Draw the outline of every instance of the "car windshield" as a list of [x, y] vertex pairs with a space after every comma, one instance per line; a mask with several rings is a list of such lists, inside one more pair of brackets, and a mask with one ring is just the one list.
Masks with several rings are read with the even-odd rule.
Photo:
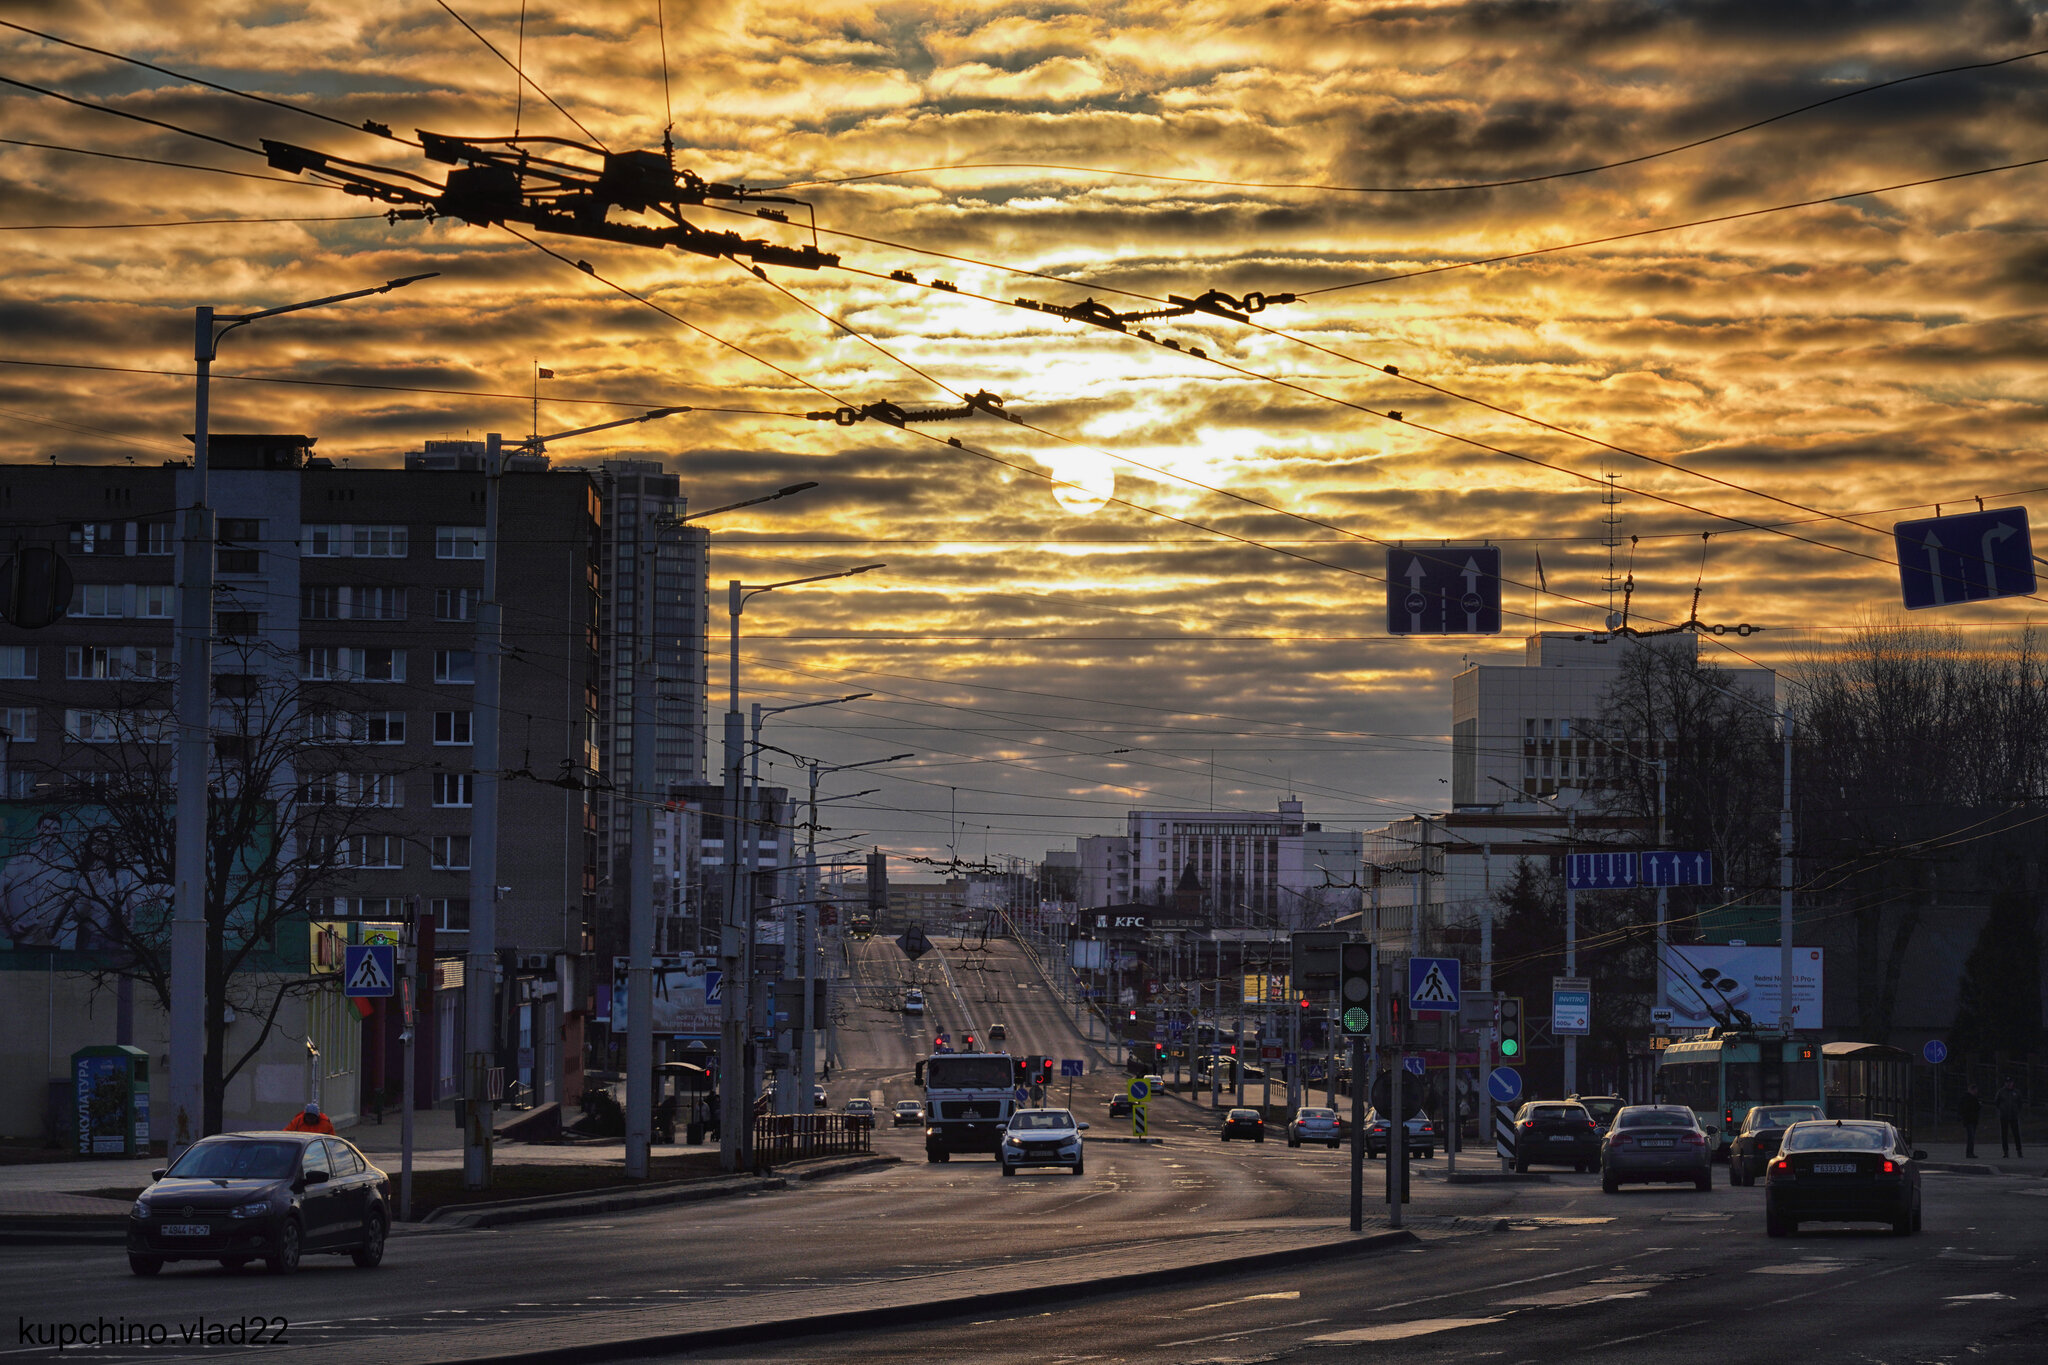
[[1888, 1151], [1892, 1145], [1888, 1127], [1874, 1124], [1832, 1124], [1807, 1122], [1788, 1129], [1782, 1148], [1787, 1151], [1847, 1150], [1857, 1151]]
[[1689, 1128], [1697, 1126], [1696, 1118], [1690, 1110], [1672, 1107], [1634, 1107], [1622, 1110], [1617, 1117], [1616, 1126], [1623, 1128], [1666, 1127], [1684, 1127]]
[[1257, 1111], [1247, 1109], [1231, 1109], [1228, 1117], [1234, 1120], [1256, 1120], [1262, 1117]]
[[1822, 1111], [1816, 1107], [1801, 1106], [1797, 1107], [1759, 1107], [1750, 1112], [1745, 1126], [1748, 1131], [1788, 1127], [1794, 1123], [1824, 1119]]
[[915, 1101], [900, 1101], [896, 1106], [896, 1110], [900, 1112], [915, 1112], [918, 1108], [918, 1103]]
[[872, 1107], [871, 1102], [864, 1099], [853, 1099], [848, 1101], [847, 1109], [857, 1111], [869, 1111]]
[[1534, 1107], [1530, 1116], [1533, 1120], [1554, 1122], [1563, 1121], [1584, 1123], [1590, 1120], [1586, 1110], [1577, 1104], [1569, 1105], [1547, 1105]]
[[187, 1150], [166, 1172], [168, 1178], [232, 1179], [282, 1179], [293, 1175], [301, 1145], [293, 1141], [230, 1140], [201, 1142]]
[[934, 1057], [927, 1063], [926, 1082], [928, 1089], [939, 1090], [956, 1088], [1009, 1090], [1013, 1083], [1013, 1067], [1009, 1058], [999, 1056], [950, 1055]]
[[1067, 1110], [1051, 1111], [1023, 1111], [1013, 1115], [1009, 1127], [1014, 1131], [1049, 1130], [1065, 1129], [1074, 1127], [1074, 1120]]
[[1333, 1119], [1337, 1116], [1334, 1111], [1326, 1108], [1306, 1108], [1299, 1111], [1299, 1117], [1306, 1119]]
[[1578, 1102], [1596, 1122], [1609, 1122], [1622, 1107], [1621, 1101], [1617, 1099], [1587, 1098]]

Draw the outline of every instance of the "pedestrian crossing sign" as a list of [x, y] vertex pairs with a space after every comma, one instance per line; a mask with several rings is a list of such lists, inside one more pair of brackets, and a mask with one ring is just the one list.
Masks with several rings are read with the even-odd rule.
[[1455, 958], [1411, 957], [1409, 961], [1409, 1002], [1412, 1012], [1457, 1012], [1460, 1002], [1460, 961]]
[[383, 944], [347, 945], [344, 955], [344, 995], [351, 998], [388, 997], [394, 995], [396, 974], [395, 947]]

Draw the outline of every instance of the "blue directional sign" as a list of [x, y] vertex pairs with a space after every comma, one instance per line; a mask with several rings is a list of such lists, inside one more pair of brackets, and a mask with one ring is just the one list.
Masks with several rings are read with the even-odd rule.
[[1421, 1056], [1410, 1055], [1403, 1058], [1403, 1068], [1409, 1074], [1415, 1076], [1422, 1076], [1426, 1070], [1426, 1062]]
[[1409, 962], [1409, 1004], [1412, 1011], [1456, 1012], [1459, 1008], [1460, 992], [1460, 960], [1455, 958], [1425, 957], [1410, 957]]
[[1904, 607], [1920, 609], [1978, 600], [2032, 594], [2037, 589], [2027, 510], [2022, 506], [1895, 523], [1894, 531]]
[[1387, 553], [1387, 626], [1389, 633], [1400, 635], [1492, 634], [1501, 632], [1501, 550], [1495, 545], [1440, 545], [1419, 547], [1389, 546]]
[[723, 972], [719, 970], [707, 970], [704, 976], [706, 1006], [722, 1005], [722, 984]]
[[1632, 852], [1567, 854], [1568, 887], [1573, 890], [1597, 890], [1630, 888], [1637, 885], [1637, 855]]
[[1084, 1059], [1062, 1059], [1060, 1064], [1062, 1077], [1082, 1077], [1085, 1073]]
[[1284, 1066], [1292, 1067], [1296, 1064], [1297, 1058], [1297, 1054], [1292, 1051], [1283, 1051], [1282, 1061]]
[[1944, 1041], [1937, 1039], [1933, 1039], [1926, 1042], [1923, 1047], [1923, 1055], [1927, 1063], [1934, 1065], [1938, 1065], [1944, 1062], [1948, 1054], [1948, 1049]]
[[1490, 1096], [1499, 1103], [1512, 1103], [1522, 1094], [1522, 1082], [1519, 1072], [1512, 1068], [1502, 1067], [1493, 1070], [1489, 1075], [1487, 1084]]
[[1013, 1089], [1013, 1099], [1018, 1105], [1028, 1104], [1031, 1095], [1025, 1086], [1018, 1086]]
[[396, 968], [396, 947], [386, 944], [346, 945], [344, 953], [344, 995], [353, 998], [391, 997], [395, 992]]
[[1649, 887], [1699, 886], [1712, 885], [1712, 855], [1704, 851], [1668, 851], [1645, 851], [1640, 856], [1641, 884]]

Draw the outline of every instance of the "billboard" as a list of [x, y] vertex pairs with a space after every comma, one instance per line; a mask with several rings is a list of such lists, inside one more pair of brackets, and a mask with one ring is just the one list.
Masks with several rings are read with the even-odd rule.
[[[722, 974], [714, 958], [685, 954], [655, 956], [652, 979], [652, 1032], [658, 1035], [719, 1037], [722, 1003], [720, 988]], [[610, 998], [610, 1026], [616, 1033], [625, 1030], [628, 1013], [628, 959], [623, 956], [613, 958], [613, 980]]]
[[[1781, 950], [1775, 946], [1666, 945], [1662, 995], [1657, 1006], [1671, 1009], [1671, 1027], [1678, 1030], [1708, 1028], [1718, 1022], [1708, 1004], [1726, 1015], [1732, 1010], [1745, 1011], [1758, 1026], [1777, 1024], [1780, 1008]], [[1795, 1028], [1818, 1029], [1823, 1023], [1823, 950], [1815, 947], [1794, 948], [1793, 1023]]]
[[172, 889], [168, 884], [151, 884], [131, 867], [118, 838], [102, 824], [106, 815], [96, 808], [22, 804], [0, 805], [0, 934], [15, 947], [102, 948], [110, 943], [105, 926], [117, 911], [134, 918], [144, 907], [169, 903]]

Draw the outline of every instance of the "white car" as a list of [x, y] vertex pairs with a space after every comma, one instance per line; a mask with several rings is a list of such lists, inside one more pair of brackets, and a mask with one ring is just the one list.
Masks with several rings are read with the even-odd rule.
[[1322, 1142], [1334, 1149], [1339, 1147], [1344, 1136], [1342, 1123], [1336, 1110], [1325, 1107], [1302, 1107], [1287, 1127], [1288, 1146], [1298, 1148], [1305, 1142]]
[[1090, 1125], [1077, 1121], [1069, 1110], [1053, 1108], [1017, 1110], [1013, 1112], [997, 1155], [1003, 1176], [1011, 1176], [1021, 1167], [1037, 1165], [1066, 1166], [1077, 1176], [1084, 1174], [1083, 1140], [1079, 1134]]
[[925, 1004], [922, 992], [918, 990], [911, 990], [905, 993], [902, 1004], [902, 1012], [908, 1014], [923, 1015]]

